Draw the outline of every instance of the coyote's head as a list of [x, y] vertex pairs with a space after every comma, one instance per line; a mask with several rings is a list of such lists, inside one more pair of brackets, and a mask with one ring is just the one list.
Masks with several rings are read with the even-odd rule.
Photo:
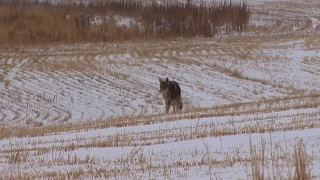
[[167, 76], [165, 80], [163, 80], [159, 78], [160, 86], [160, 90], [158, 90], [162, 93], [165, 93], [167, 90], [168, 88], [169, 80]]

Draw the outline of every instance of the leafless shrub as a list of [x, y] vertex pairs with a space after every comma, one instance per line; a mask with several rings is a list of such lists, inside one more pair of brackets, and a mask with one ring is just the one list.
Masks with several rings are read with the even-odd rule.
[[81, 14], [75, 17], [75, 23], [78, 30], [83, 32], [87, 32], [88, 27], [89, 29], [90, 23], [90, 19], [89, 15], [88, 15], [84, 13]]
[[[227, 33], [244, 31], [248, 24], [250, 13], [248, 6], [245, 2], [241, 4], [226, 1], [223, 3], [211, 5], [202, 4], [195, 4], [190, 0], [185, 3], [173, 3], [161, 4], [155, 2], [143, 4], [139, 1], [123, 0], [119, 1], [111, 0], [106, 0], [98, 1], [92, 0], [87, 3], [83, 3], [61, 2], [55, 3], [49, 0], [43, 2], [30, 0], [24, 1], [11, 1], [7, 0], [0, 3], [0, 37], [1, 43], [11, 44], [12, 43], [26, 43], [30, 44], [41, 43], [66, 42], [97, 42], [126, 40], [130, 39], [153, 38], [192, 37], [200, 36], [211, 37], [215, 36], [218, 29], [224, 29], [223, 31]], [[121, 17], [133, 20], [130, 24], [120, 25], [117, 23], [117, 19], [112, 17]], [[95, 17], [100, 17], [105, 20], [99, 23], [91, 24]]]

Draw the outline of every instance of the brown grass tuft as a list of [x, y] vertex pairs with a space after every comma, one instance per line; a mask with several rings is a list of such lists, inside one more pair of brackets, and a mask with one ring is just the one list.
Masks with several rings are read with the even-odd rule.
[[307, 153], [305, 144], [304, 144], [302, 140], [298, 140], [294, 147], [294, 152], [293, 156], [294, 166], [295, 169], [293, 179], [296, 180], [308, 180], [312, 179], [311, 173], [310, 172], [311, 170], [309, 164], [310, 166], [310, 159]]

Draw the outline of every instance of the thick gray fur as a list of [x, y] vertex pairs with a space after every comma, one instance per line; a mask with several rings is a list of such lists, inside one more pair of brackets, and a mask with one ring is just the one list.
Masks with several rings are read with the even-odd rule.
[[159, 90], [163, 95], [166, 105], [166, 113], [168, 113], [171, 105], [172, 107], [173, 105], [173, 110], [175, 113], [177, 109], [182, 110], [182, 106], [183, 106], [181, 98], [181, 91], [180, 87], [178, 83], [174, 81], [169, 81], [168, 77], [167, 76], [165, 80], [163, 80], [159, 78], [160, 86], [160, 90]]

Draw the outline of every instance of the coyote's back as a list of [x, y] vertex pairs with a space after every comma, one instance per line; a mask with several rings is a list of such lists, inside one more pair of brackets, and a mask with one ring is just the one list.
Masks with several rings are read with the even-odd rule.
[[174, 81], [169, 81], [168, 77], [164, 80], [163, 80], [159, 78], [160, 86], [160, 92], [162, 93], [165, 100], [166, 106], [166, 113], [168, 113], [171, 105], [173, 108], [173, 109], [175, 113], [177, 109], [181, 110], [183, 105], [182, 104], [181, 95], [181, 91], [180, 87], [178, 83]]

